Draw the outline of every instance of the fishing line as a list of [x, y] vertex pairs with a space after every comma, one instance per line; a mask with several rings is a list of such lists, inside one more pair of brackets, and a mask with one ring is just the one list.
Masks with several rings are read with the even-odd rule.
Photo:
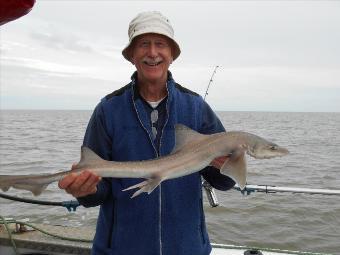
[[[0, 224], [4, 224], [6, 226], [7, 224], [6, 230], [10, 235], [10, 230], [8, 226], [8, 224], [13, 223], [27, 226], [40, 232], [46, 235], [48, 235], [59, 239], [71, 241], [81, 242], [92, 243], [92, 240], [87, 239], [75, 238], [58, 235], [47, 231], [41, 228], [26, 222], [14, 220], [6, 220], [4, 217], [0, 216]], [[11, 238], [13, 238], [12, 235]]]
[[5, 218], [0, 215], [0, 224], [3, 224], [4, 225], [9, 237], [11, 244], [16, 255], [18, 255], [19, 254], [17, 250], [17, 248], [11, 233], [10, 229], [8, 225], [9, 223]]

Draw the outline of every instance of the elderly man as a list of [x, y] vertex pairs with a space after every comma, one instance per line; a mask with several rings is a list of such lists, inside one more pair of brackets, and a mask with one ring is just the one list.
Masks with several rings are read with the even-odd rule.
[[[173, 149], [175, 141], [174, 125], [180, 123], [205, 134], [224, 131], [222, 124], [211, 109], [200, 96], [176, 83], [168, 70], [170, 65], [180, 54], [180, 48], [174, 38], [173, 29], [168, 19], [158, 12], [145, 12], [139, 14], [129, 25], [129, 43], [121, 54], [136, 67], [137, 71], [132, 75], [130, 83], [118, 90], [104, 97], [95, 109], [88, 125], [83, 143], [106, 160], [121, 161], [146, 160], [169, 154]], [[220, 174], [216, 168], [210, 166], [197, 173], [175, 179], [165, 181], [149, 195], [144, 193], [136, 198], [131, 199], [132, 192], [122, 190], [140, 182], [140, 179], [116, 178], [100, 178], [89, 171], [84, 171], [80, 175], [70, 174], [59, 182], [59, 187], [76, 197], [84, 207], [101, 206], [92, 250], [92, 254], [153, 255], [206, 255], [210, 253], [211, 248], [206, 229], [202, 201], [201, 175], [215, 187], [222, 190], [230, 189], [235, 183], [229, 178]]]

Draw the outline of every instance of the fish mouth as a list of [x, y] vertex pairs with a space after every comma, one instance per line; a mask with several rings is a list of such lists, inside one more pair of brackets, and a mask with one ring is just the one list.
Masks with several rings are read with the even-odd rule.
[[281, 147], [278, 147], [276, 150], [276, 154], [279, 156], [284, 156], [288, 154], [289, 154], [289, 150], [285, 148]]
[[285, 148], [280, 148], [280, 151], [283, 156], [289, 154], [289, 150]]

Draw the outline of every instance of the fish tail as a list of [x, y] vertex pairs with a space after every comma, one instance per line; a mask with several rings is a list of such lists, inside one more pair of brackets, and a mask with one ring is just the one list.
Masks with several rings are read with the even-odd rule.
[[50, 183], [57, 180], [54, 175], [50, 175], [45, 175], [0, 175], [0, 189], [5, 192], [9, 190], [11, 187], [17, 189], [26, 190], [31, 192], [36, 196], [40, 195], [46, 188]]

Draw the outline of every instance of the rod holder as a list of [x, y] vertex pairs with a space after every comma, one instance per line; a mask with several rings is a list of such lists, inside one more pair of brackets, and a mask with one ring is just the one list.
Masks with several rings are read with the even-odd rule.
[[207, 198], [209, 203], [211, 207], [217, 207], [219, 204], [216, 194], [213, 187], [205, 180], [202, 183], [202, 185], [204, 188], [205, 189]]

